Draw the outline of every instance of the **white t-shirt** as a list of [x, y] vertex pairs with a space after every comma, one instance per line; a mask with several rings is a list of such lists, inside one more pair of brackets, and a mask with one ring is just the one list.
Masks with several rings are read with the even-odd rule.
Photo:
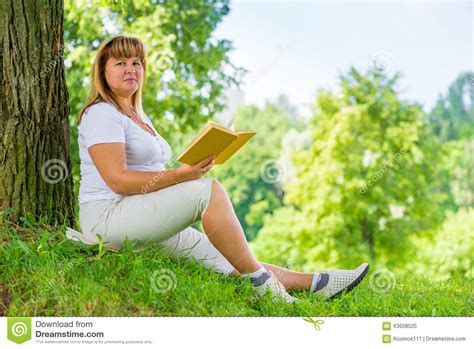
[[128, 170], [136, 170], [149, 172], [166, 170], [165, 164], [171, 157], [172, 152], [169, 144], [156, 130], [147, 115], [147, 123], [155, 132], [158, 136], [153, 136], [144, 130], [127, 116], [108, 103], [100, 102], [89, 107], [83, 115], [78, 130], [78, 138], [80, 157], [80, 169], [81, 175], [78, 204], [99, 200], [113, 199], [123, 196], [113, 192], [100, 175], [87, 150], [90, 146], [101, 143], [125, 143]]

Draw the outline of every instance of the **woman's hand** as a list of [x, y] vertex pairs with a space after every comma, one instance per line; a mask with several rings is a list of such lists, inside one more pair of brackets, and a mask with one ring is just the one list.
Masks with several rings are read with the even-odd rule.
[[213, 155], [193, 165], [184, 164], [176, 169], [179, 174], [179, 178], [184, 181], [187, 181], [201, 178], [204, 175], [212, 168], [215, 162], [216, 155]]

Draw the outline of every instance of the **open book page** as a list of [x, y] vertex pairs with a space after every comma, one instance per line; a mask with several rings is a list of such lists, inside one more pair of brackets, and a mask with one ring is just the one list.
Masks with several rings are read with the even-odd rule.
[[230, 144], [216, 157], [215, 162], [217, 164], [222, 164], [226, 161], [242, 147], [246, 143], [254, 136], [255, 136], [256, 132], [243, 130], [236, 131], [238, 135], [236, 139]]
[[186, 152], [195, 145], [210, 128], [211, 128], [211, 124], [208, 122], [199, 132], [191, 141], [184, 151], [180, 154], [184, 154]]
[[194, 164], [212, 155], [217, 155], [216, 160], [216, 164], [220, 164], [223, 163], [247, 142], [256, 132], [244, 130], [233, 131], [211, 120], [205, 126], [182, 153], [178, 156], [178, 160], [184, 163], [190, 164]]
[[223, 151], [233, 140], [237, 138], [237, 135], [228, 131], [215, 127], [212, 125], [198, 138], [195, 139], [178, 158], [179, 161], [189, 164], [194, 164], [212, 155], [216, 155]]

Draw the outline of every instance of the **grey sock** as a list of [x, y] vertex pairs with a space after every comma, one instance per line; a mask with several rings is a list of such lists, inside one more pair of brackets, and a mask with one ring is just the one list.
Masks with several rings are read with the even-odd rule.
[[263, 285], [268, 278], [270, 278], [270, 275], [263, 266], [260, 269], [250, 274], [243, 274], [242, 277], [250, 280], [251, 284], [254, 286], [259, 286]]
[[310, 291], [315, 292], [320, 290], [328, 284], [329, 279], [329, 275], [326, 273], [316, 273], [318, 272], [314, 273], [312, 282], [311, 286]]

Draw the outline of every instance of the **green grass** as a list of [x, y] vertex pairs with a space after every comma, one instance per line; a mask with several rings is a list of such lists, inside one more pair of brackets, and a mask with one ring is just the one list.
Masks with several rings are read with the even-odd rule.
[[[64, 228], [53, 228], [39, 225], [28, 228], [3, 224], [0, 228], [0, 305], [4, 303], [6, 316], [473, 316], [473, 281], [458, 279], [440, 283], [433, 282], [409, 275], [397, 276], [396, 285], [387, 293], [376, 293], [370, 286], [370, 273], [362, 283], [352, 291], [332, 301], [323, 301], [305, 292], [293, 292], [295, 296], [303, 300], [297, 304], [273, 304], [269, 297], [259, 298], [255, 297], [250, 286], [238, 277], [225, 277], [202, 267], [197, 263], [184, 260], [175, 260], [161, 254], [152, 246], [139, 253], [132, 252], [130, 244], [120, 253], [109, 252], [98, 246], [88, 246], [65, 239]], [[166, 269], [175, 276], [176, 284], [174, 289], [161, 293], [154, 290], [151, 280], [153, 274]]]

